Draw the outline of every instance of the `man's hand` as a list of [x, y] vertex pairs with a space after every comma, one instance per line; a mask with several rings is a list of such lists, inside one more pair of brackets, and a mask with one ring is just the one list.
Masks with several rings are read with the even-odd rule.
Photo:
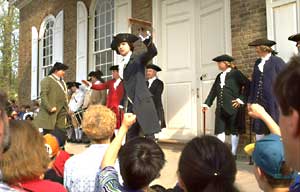
[[81, 80], [81, 82], [87, 86], [90, 86], [90, 82], [89, 82], [86, 80]]
[[236, 100], [232, 100], [232, 106], [235, 108], [239, 108], [241, 104]]
[[53, 113], [57, 111], [57, 109], [58, 108], [54, 107], [52, 108], [51, 108], [50, 112]]
[[251, 118], [261, 119], [265, 116], [267, 112], [265, 110], [261, 105], [257, 104], [251, 104], [250, 106], [249, 104], [248, 111], [249, 116], [253, 117]]
[[122, 123], [122, 127], [126, 128], [127, 131], [136, 121], [136, 115], [132, 113], [125, 113], [123, 119]]

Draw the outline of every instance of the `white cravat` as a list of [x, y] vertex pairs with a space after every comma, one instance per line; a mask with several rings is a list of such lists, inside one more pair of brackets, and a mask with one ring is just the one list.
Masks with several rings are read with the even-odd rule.
[[263, 72], [264, 66], [266, 61], [268, 61], [271, 56], [271, 53], [268, 54], [264, 57], [261, 58], [261, 61], [258, 65], [259, 70], [262, 72]]
[[132, 54], [132, 51], [129, 51], [127, 55], [123, 57], [120, 63], [119, 64], [119, 74], [121, 78], [122, 80], [123, 78], [123, 74], [126, 63], [127, 65], [129, 61]]
[[115, 91], [122, 80], [119, 78], [114, 82], [114, 86], [113, 84]]
[[220, 85], [222, 89], [225, 85], [225, 82], [226, 74], [230, 72], [231, 70], [230, 66], [229, 68], [228, 68], [224, 71], [221, 73], [220, 78]]
[[149, 83], [148, 87], [149, 89], [154, 81], [155, 80], [158, 78], [156, 76], [152, 77], [154, 78], [148, 79], [148, 83]]

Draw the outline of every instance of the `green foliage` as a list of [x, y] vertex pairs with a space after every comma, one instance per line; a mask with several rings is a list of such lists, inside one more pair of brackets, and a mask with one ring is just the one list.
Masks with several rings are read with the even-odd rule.
[[15, 97], [17, 92], [18, 85], [17, 78], [18, 55], [19, 35], [18, 31], [19, 27], [19, 12], [14, 6], [9, 4], [7, 0], [0, 0], [0, 58], [0, 89], [4, 90], [8, 93], [10, 97]]

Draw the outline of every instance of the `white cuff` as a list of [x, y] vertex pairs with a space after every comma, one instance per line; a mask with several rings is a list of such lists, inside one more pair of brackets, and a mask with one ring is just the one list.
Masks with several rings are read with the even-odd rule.
[[146, 41], [145, 40], [150, 38], [151, 36], [151, 35], [150, 31], [145, 32], [148, 34], [146, 35], [148, 36], [144, 37], [141, 35], [138, 36], [140, 37], [142, 41]]
[[241, 99], [237, 98], [236, 100], [239, 104], [244, 105], [244, 103]]
[[204, 108], [209, 108], [207, 109], [211, 108], [206, 104], [202, 104], [203, 109]]
[[125, 107], [121, 105], [117, 106], [121, 109], [123, 109]]

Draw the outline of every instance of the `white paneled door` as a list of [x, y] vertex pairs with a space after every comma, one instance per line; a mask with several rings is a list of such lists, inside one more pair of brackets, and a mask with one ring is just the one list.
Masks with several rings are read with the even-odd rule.
[[[165, 139], [188, 140], [195, 136], [202, 134], [201, 104], [203, 100], [210, 88], [217, 72], [216, 65], [211, 62], [211, 58], [216, 55], [226, 52], [230, 52], [230, 41], [227, 26], [230, 30], [230, 13], [227, 18], [227, 9], [225, 0], [153, 0], [153, 8], [154, 38], [158, 48], [158, 55], [155, 61], [164, 70], [158, 75], [165, 83], [163, 99], [167, 124], [167, 128], [162, 131], [160, 135], [160, 139]], [[199, 79], [202, 74], [206, 74], [206, 77], [201, 82]], [[213, 112], [207, 117], [213, 119]], [[211, 133], [213, 127], [209, 125]]]

